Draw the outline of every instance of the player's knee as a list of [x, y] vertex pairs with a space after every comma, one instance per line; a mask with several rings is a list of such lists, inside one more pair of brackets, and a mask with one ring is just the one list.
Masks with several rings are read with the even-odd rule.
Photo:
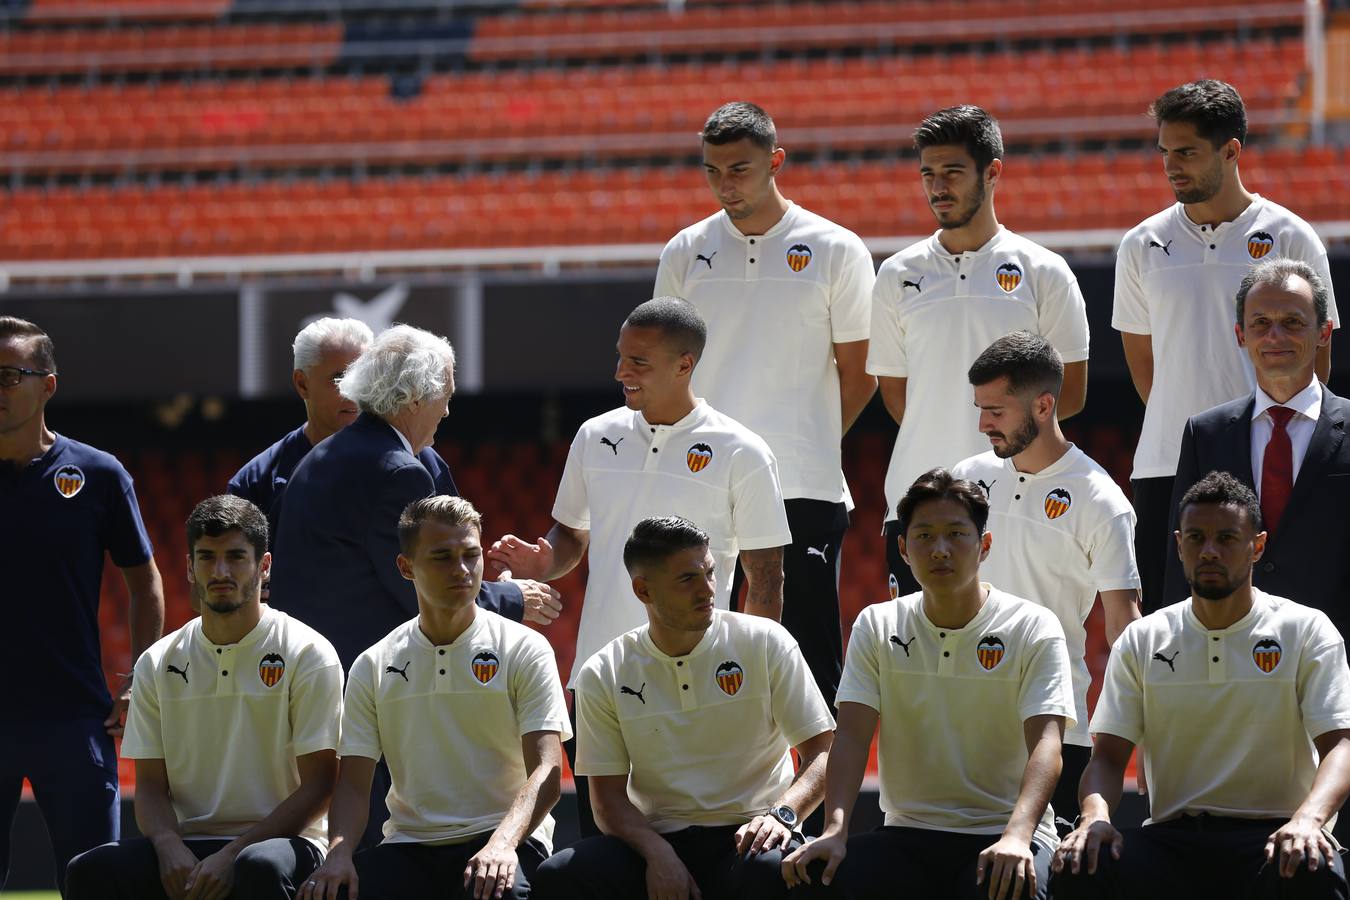
[[743, 854], [738, 857], [731, 874], [729, 893], [740, 900], [768, 900], [786, 895], [788, 890], [781, 871], [782, 853], [777, 849], [756, 854]]
[[254, 845], [243, 850], [236, 859], [233, 867], [234, 881], [233, 896], [256, 898], [263, 900], [286, 900], [290, 895], [285, 887], [292, 873], [284, 871], [278, 858], [259, 845]]
[[529, 880], [530, 886], [529, 896], [535, 900], [548, 900], [553, 897], [562, 900], [572, 895], [568, 892], [572, 889], [570, 865], [574, 853], [570, 848], [555, 853], [539, 865]]
[[1280, 875], [1278, 865], [1264, 865], [1258, 879], [1259, 883], [1255, 896], [1261, 900], [1279, 898], [1283, 900], [1345, 900], [1348, 894], [1345, 875], [1342, 871], [1338, 871], [1324, 860], [1316, 870], [1310, 870], [1305, 860], [1288, 879]]
[[1107, 854], [1105, 859], [1099, 857], [1097, 871], [1093, 874], [1089, 874], [1085, 865], [1075, 874], [1067, 865], [1062, 871], [1054, 873], [1051, 878], [1051, 895], [1058, 900], [1095, 900], [1109, 896], [1107, 886], [1112, 879], [1116, 861]]
[[112, 852], [118, 844], [107, 844], [87, 851], [76, 856], [68, 863], [65, 874], [65, 897], [69, 900], [73, 898], [83, 898], [87, 900], [106, 895], [107, 886], [113, 874], [110, 865]]

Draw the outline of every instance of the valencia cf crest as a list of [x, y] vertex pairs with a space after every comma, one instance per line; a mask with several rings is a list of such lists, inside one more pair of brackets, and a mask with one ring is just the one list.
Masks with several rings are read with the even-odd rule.
[[1258, 260], [1268, 255], [1274, 249], [1274, 238], [1268, 233], [1261, 230], [1250, 235], [1247, 240], [1247, 248], [1251, 258]]
[[808, 245], [802, 244], [795, 244], [789, 248], [786, 255], [786, 259], [789, 266], [794, 272], [800, 272], [806, 268], [811, 261], [813, 254], [811, 249]]
[[1019, 285], [1023, 277], [1023, 271], [1017, 263], [1009, 262], [1001, 265], [996, 269], [995, 276], [997, 284], [1007, 293], [1013, 292]]
[[995, 635], [987, 635], [981, 639], [977, 647], [977, 657], [982, 667], [987, 670], [992, 670], [1000, 664], [1005, 654], [1005, 646], [1001, 639]]
[[1044, 500], [1044, 510], [1048, 519], [1053, 520], [1058, 518], [1068, 512], [1072, 504], [1071, 493], [1065, 488], [1055, 488], [1047, 494]]
[[707, 443], [698, 443], [687, 449], [687, 464], [690, 471], [694, 473], [700, 472], [709, 465], [713, 457], [713, 450]]
[[1282, 656], [1282, 648], [1278, 641], [1273, 639], [1264, 639], [1257, 642], [1253, 648], [1253, 659], [1257, 667], [1263, 672], [1269, 674], [1278, 666]]
[[72, 498], [81, 491], [86, 481], [85, 476], [80, 468], [72, 464], [68, 464], [60, 467], [54, 475], [54, 484], [59, 493], [66, 498]]
[[281, 655], [274, 653], [268, 653], [261, 660], [259, 664], [259, 674], [262, 681], [269, 688], [274, 687], [283, 677], [286, 666], [284, 659]]
[[888, 582], [890, 598], [893, 600], [897, 599], [900, 595], [900, 588], [896, 577], [893, 573], [888, 575]]
[[471, 661], [471, 671], [476, 680], [485, 685], [493, 679], [499, 670], [500, 664], [498, 656], [492, 650], [483, 650], [474, 655]]
[[729, 696], [735, 696], [743, 685], [744, 675], [743, 668], [735, 661], [725, 661], [718, 666], [715, 673], [716, 681], [720, 689]]

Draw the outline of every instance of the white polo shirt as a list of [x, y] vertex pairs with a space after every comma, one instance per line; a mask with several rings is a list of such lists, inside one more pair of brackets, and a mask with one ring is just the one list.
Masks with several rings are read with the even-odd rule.
[[717, 607], [728, 608], [731, 581], [739, 551], [785, 546], [792, 543], [774, 458], [763, 439], [700, 400], [691, 412], [674, 425], [650, 425], [640, 413], [621, 407], [585, 422], [572, 441], [552, 515], [563, 526], [590, 531], [589, 570], [572, 677], [588, 657], [616, 637], [648, 621], [622, 560], [623, 547], [636, 523], [650, 516], [682, 515], [708, 533], [718, 578]]
[[645, 626], [617, 638], [587, 661], [576, 677], [577, 731], [576, 773], [588, 776], [629, 775], [628, 796], [657, 832], [668, 833], [693, 825], [714, 826], [745, 823], [777, 802], [795, 777], [790, 748], [835, 727], [833, 720], [795, 641], [781, 625], [768, 619], [715, 610], [713, 623], [690, 654], [671, 658], [656, 647]]
[[1183, 430], [1188, 417], [1251, 393], [1257, 385], [1247, 353], [1235, 343], [1236, 294], [1243, 276], [1259, 259], [1283, 256], [1305, 261], [1321, 276], [1329, 292], [1329, 318], [1340, 327], [1325, 248], [1310, 225], [1286, 209], [1259, 196], [1235, 220], [1214, 227], [1194, 224], [1180, 202], [1142, 222], [1126, 234], [1118, 249], [1112, 327], [1121, 332], [1150, 335], [1153, 355], [1153, 385], [1134, 459], [1133, 479], [1175, 476]]
[[766, 440], [778, 462], [785, 497], [841, 502], [847, 498], [841, 466], [842, 412], [833, 344], [866, 340], [869, 335], [869, 303], [874, 277], [873, 259], [860, 238], [845, 228], [793, 204], [778, 222], [762, 236], [745, 236], [722, 210], [676, 235], [662, 251], [654, 295], [680, 297], [694, 304], [707, 323], [707, 345], [692, 380], [698, 394]]
[[988, 448], [988, 441], [980, 434], [967, 373], [974, 360], [997, 339], [1020, 329], [1041, 334], [1055, 346], [1067, 364], [1088, 359], [1089, 337], [1084, 301], [1075, 277], [1062, 257], [1003, 227], [980, 250], [951, 255], [938, 240], [941, 231], [887, 259], [880, 267], [873, 296], [871, 340], [866, 371], [874, 375], [907, 379], [905, 410], [885, 480], [886, 521], [894, 520], [896, 506], [916, 478], [936, 466], [949, 467]]
[[1074, 445], [1057, 461], [1037, 474], [1018, 472], [1011, 459], [999, 459], [992, 450], [961, 462], [952, 470], [956, 476], [979, 483], [991, 503], [987, 530], [993, 535], [990, 553], [980, 567], [981, 577], [1012, 594], [1044, 606], [1056, 615], [1065, 633], [1072, 671], [1075, 707], [1074, 724], [1065, 731], [1065, 743], [1089, 747], [1087, 704], [1090, 675], [1086, 662], [1086, 619], [1093, 608], [1098, 592], [1137, 589], [1140, 585], [1133, 546], [1135, 514], [1124, 494], [1105, 470]]
[[[215, 645], [203, 633], [199, 617], [153, 644], [138, 659], [121, 755], [130, 759], [164, 759], [175, 813], [184, 838], [235, 838], [255, 826], [301, 785], [296, 757], [337, 748], [342, 710], [342, 667], [334, 648], [321, 634], [294, 618], [264, 605], [260, 622], [238, 644]], [[327, 847], [326, 816], [313, 821], [299, 834], [322, 849]]]
[[[480, 608], [469, 628], [450, 644], [433, 646], [414, 617], [358, 656], [349, 674], [340, 755], [386, 759], [393, 782], [386, 798], [390, 816], [384, 826], [385, 843], [457, 843], [496, 829], [528, 777], [520, 738], [534, 731], [553, 731], [566, 741], [572, 734], [553, 652], [541, 634]], [[533, 835], [551, 850], [554, 820], [548, 815]]]
[[1195, 616], [1190, 598], [1132, 622], [1114, 645], [1091, 728], [1093, 734], [1111, 734], [1148, 748], [1145, 760], [1152, 823], [1201, 812], [1243, 818], [1287, 818], [1310, 792], [1318, 762], [1312, 739], [1330, 731], [1350, 728], [1350, 677], [1343, 640], [1324, 613], [1253, 588], [1253, 609], [1229, 628], [1209, 631]]
[[[1049, 610], [985, 585], [989, 595], [976, 617], [961, 629], [938, 628], [923, 613], [921, 591], [863, 609], [854, 625], [836, 701], [865, 704], [880, 714], [879, 762], [880, 802], [886, 825], [991, 835], [1003, 833], [1014, 809], [1028, 758], [1023, 723], [1038, 715], [1064, 716], [1069, 725], [1075, 715], [1069, 663], [1062, 628]], [[1036, 841], [1053, 850], [1058, 844], [1053, 811], [1048, 806], [1036, 830]]]

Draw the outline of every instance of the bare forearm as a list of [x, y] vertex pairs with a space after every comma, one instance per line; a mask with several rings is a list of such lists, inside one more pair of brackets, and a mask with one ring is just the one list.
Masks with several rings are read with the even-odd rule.
[[779, 803], [790, 807], [797, 813], [799, 820], [811, 814], [820, 803], [823, 798], [829, 753], [829, 736], [827, 733], [823, 747], [808, 750], [804, 747], [800, 748], [801, 762], [796, 778], [782, 796]]
[[253, 844], [279, 837], [294, 837], [302, 832], [328, 808], [332, 784], [302, 783], [295, 791], [273, 809], [269, 814], [243, 834], [233, 840], [224, 848], [237, 855], [240, 851]]
[[825, 782], [824, 829], [826, 833], [848, 835], [852, 811], [862, 784], [870, 749], [871, 735], [864, 742], [840, 729], [836, 734], [830, 750]]
[[1141, 617], [1138, 589], [1123, 590], [1103, 592], [1101, 596], [1105, 621], [1105, 632], [1108, 645], [1113, 645], [1129, 623]]
[[142, 565], [121, 570], [129, 594], [128, 615], [128, 626], [133, 662], [140, 657], [141, 653], [161, 637], [165, 620], [163, 584], [161, 576], [152, 560]]
[[1291, 818], [1295, 819], [1302, 818], [1313, 821], [1320, 827], [1342, 808], [1350, 791], [1350, 732], [1340, 732], [1341, 737], [1332, 736], [1332, 740], [1328, 741], [1325, 736], [1318, 738], [1317, 743], [1321, 759], [1310, 792]]
[[168, 793], [162, 788], [141, 784], [136, 793], [134, 807], [137, 826], [141, 833], [155, 845], [166, 839], [181, 839], [179, 824]]
[[366, 828], [369, 817], [370, 787], [368, 781], [363, 790], [360, 784], [348, 779], [340, 778], [333, 793], [328, 826], [329, 834], [330, 854], [340, 849], [350, 855], [354, 852]]
[[840, 395], [843, 433], [847, 433], [866, 407], [877, 390], [877, 378], [863, 372], [845, 377], [843, 372], [840, 372]]
[[553, 548], [553, 563], [540, 580], [551, 581], [566, 575], [576, 567], [584, 555], [588, 546], [589, 532], [573, 529], [556, 523], [545, 536]]
[[741, 551], [740, 559], [746, 578], [747, 588], [745, 612], [779, 621], [782, 616], [784, 575], [783, 568], [783, 547]]
[[1025, 767], [1017, 801], [1004, 833], [1030, 842], [1052, 796], [1062, 768], [1061, 743], [1057, 738], [1044, 738], [1038, 742]]
[[540, 765], [532, 772], [515, 797], [505, 816], [494, 832], [493, 838], [500, 840], [508, 846], [515, 848], [541, 824], [560, 797], [560, 770], [558, 766], [546, 766]]
[[1112, 811], [1119, 803], [1123, 788], [1124, 766], [1114, 764], [1103, 757], [1094, 757], [1089, 763], [1085, 770], [1079, 786], [1080, 808], [1083, 819], [1089, 821], [1100, 819], [1109, 821]]
[[625, 795], [596, 803], [593, 809], [597, 825], [602, 832], [622, 840], [645, 859], [670, 848], [669, 843], [653, 829], [648, 821]]

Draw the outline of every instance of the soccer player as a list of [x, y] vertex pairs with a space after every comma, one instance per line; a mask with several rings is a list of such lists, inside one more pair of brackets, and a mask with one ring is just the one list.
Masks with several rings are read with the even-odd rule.
[[[551, 853], [553, 822], [549, 812], [560, 796], [561, 738], [570, 737], [567, 711], [552, 650], [540, 634], [475, 605], [483, 571], [480, 515], [464, 498], [436, 496], [411, 503], [399, 519], [399, 572], [416, 586], [419, 614], [360, 655], [350, 674], [343, 719], [340, 775], [332, 806], [329, 857], [299, 893], [301, 900], [359, 895], [364, 900], [422, 900], [426, 898], [525, 898], [530, 896], [529, 873]], [[392, 776], [383, 843], [352, 856], [365, 827], [375, 762], [383, 755]]]
[[[614, 638], [644, 624], [643, 608], [632, 600], [631, 578], [623, 562], [624, 544], [636, 523], [651, 515], [679, 514], [706, 528], [719, 575], [714, 605], [725, 610], [729, 605], [731, 574], [739, 555], [748, 578], [746, 612], [778, 620], [783, 608], [783, 547], [792, 541], [773, 456], [763, 439], [694, 396], [690, 381], [703, 352], [707, 329], [693, 305], [677, 298], [658, 298], [637, 306], [619, 330], [617, 380], [623, 384], [624, 406], [583, 423], [572, 443], [553, 511], [554, 524], [547, 536], [530, 545], [509, 534], [493, 545], [491, 556], [516, 576], [550, 581], [572, 570], [584, 555], [589, 555], [589, 573], [570, 685], [588, 658]], [[577, 780], [583, 837], [596, 833], [588, 815], [584, 780]]]
[[[979, 568], [992, 543], [985, 526], [990, 506], [979, 486], [938, 469], [921, 475], [901, 500], [897, 512], [902, 556], [914, 569], [922, 591], [864, 609], [854, 625], [839, 694], [839, 722], [826, 776], [825, 827], [821, 837], [785, 858], [782, 869], [789, 884], [811, 883], [812, 895], [860, 900], [886, 900], [897, 895], [968, 900], [1047, 896], [1050, 855], [1059, 842], [1049, 802], [1059, 774], [1062, 732], [1075, 713], [1064, 633], [1052, 612], [979, 581]], [[849, 821], [880, 720], [879, 764], [884, 827], [849, 838]]]
[[[1141, 574], [1145, 609], [1152, 612], [1169, 601], [1162, 595], [1169, 540], [1173, 487], [1183, 431], [1188, 417], [1252, 393], [1256, 386], [1249, 361], [1233, 337], [1233, 299], [1247, 270], [1265, 255], [1305, 260], [1331, 289], [1326, 251], [1311, 227], [1290, 211], [1245, 189], [1237, 168], [1247, 134], [1246, 110], [1235, 88], [1221, 81], [1201, 80], [1170, 89], [1151, 105], [1163, 167], [1178, 203], [1140, 223], [1125, 235], [1118, 251], [1112, 326], [1120, 332], [1130, 376], [1147, 409], [1135, 454], [1131, 484], [1137, 517], [1136, 553]], [[1330, 370], [1330, 343], [1317, 352], [1317, 375], [1325, 382]], [[1329, 319], [1339, 327], [1334, 297], [1328, 293]]]
[[122, 753], [136, 761], [136, 820], [143, 837], [98, 847], [71, 861], [67, 884], [68, 900], [154, 900], [158, 898], [236, 898], [287, 900], [321, 860], [326, 837], [324, 816], [337, 772], [337, 746], [341, 713], [342, 668], [332, 645], [310, 627], [260, 602], [261, 583], [270, 565], [266, 517], [255, 505], [230, 494], [199, 502], [187, 519], [188, 576], [201, 616], [157, 642], [139, 658]]
[[1000, 226], [995, 212], [994, 195], [1002, 174], [1004, 148], [998, 124], [984, 109], [967, 105], [940, 110], [924, 120], [914, 133], [924, 194], [940, 227], [933, 236], [894, 255], [880, 266], [873, 296], [871, 342], [866, 371], [878, 376], [884, 404], [900, 427], [886, 476], [887, 523], [885, 529], [892, 596], [918, 590], [918, 584], [898, 553], [899, 524], [894, 515], [900, 498], [919, 475], [936, 467], [948, 467], [985, 449], [966, 387], [966, 369], [997, 337], [1022, 329], [1046, 336], [1064, 360], [1064, 380], [1055, 414], [1062, 420], [1082, 410], [1086, 396], [1089, 335], [1084, 301], [1074, 274], [1060, 256]]
[[979, 484], [989, 501], [992, 549], [981, 567], [981, 577], [1005, 591], [1051, 609], [1063, 627], [1072, 668], [1075, 706], [1074, 724], [1066, 730], [1062, 752], [1063, 768], [1051, 805], [1060, 822], [1069, 826], [1077, 815], [1077, 787], [1092, 747], [1087, 728], [1087, 694], [1091, 678], [1086, 661], [1086, 620], [1100, 592], [1109, 643], [1113, 643], [1127, 624], [1139, 617], [1139, 579], [1134, 557], [1134, 515], [1125, 495], [1103, 468], [1064, 438], [1055, 413], [1065, 368], [1056, 350], [1043, 336], [1017, 331], [992, 343], [975, 361], [968, 372], [980, 414], [979, 429], [988, 437], [993, 449], [955, 465], [952, 475]]
[[112, 455], [49, 430], [44, 412], [59, 383], [53, 341], [39, 326], [22, 319], [0, 315], [0, 510], [0, 565], [6, 580], [4, 591], [11, 610], [7, 623], [6, 666], [18, 681], [0, 712], [0, 889], [8, 872], [10, 831], [25, 778], [30, 782], [54, 849], [56, 885], [63, 885], [66, 863], [78, 853], [119, 837], [120, 795], [113, 736], [120, 734], [133, 679], [127, 674], [111, 697], [101, 664], [98, 613], [105, 552], [120, 571], [129, 595], [128, 628], [133, 659], [160, 637], [164, 621], [163, 588], [129, 474]]
[[[617, 638], [586, 662], [576, 680], [578, 723], [577, 771], [590, 777], [596, 818], [605, 835], [588, 838], [550, 858], [535, 875], [535, 900], [703, 897], [707, 900], [762, 900], [785, 897], [788, 889], [778, 870], [783, 852], [800, 843], [796, 825], [818, 805], [834, 722], [792, 638], [777, 622], [716, 609], [717, 572], [707, 533], [680, 517], [652, 517], [638, 523], [624, 547], [624, 561], [632, 575], [631, 588], [645, 609], [649, 624]], [[791, 748], [802, 760], [794, 779]]]
[[[1350, 676], [1343, 641], [1324, 613], [1252, 588], [1252, 570], [1266, 542], [1258, 501], [1250, 489], [1227, 472], [1211, 472], [1184, 494], [1177, 542], [1192, 596], [1129, 625], [1114, 646], [1091, 729], [1096, 744], [1081, 785], [1082, 819], [1056, 853], [1056, 898], [1156, 898], [1162, 900], [1202, 897], [1287, 898], [1346, 898], [1344, 866], [1328, 834], [1328, 822], [1350, 794]], [[1125, 768], [1135, 745], [1145, 742], [1151, 818], [1141, 827], [1118, 831], [1109, 819], [1121, 793]]]
[[[676, 234], [661, 253], [654, 296], [679, 296], [694, 304], [708, 324], [708, 345], [694, 383], [695, 393], [766, 440], [778, 463], [792, 536], [784, 555], [785, 599], [782, 622], [798, 642], [825, 700], [832, 704], [843, 656], [838, 597], [840, 550], [852, 503], [842, 475], [840, 441], [876, 391], [876, 380], [865, 372], [874, 268], [870, 252], [855, 234], [786, 200], [775, 181], [786, 160], [771, 117], [755, 104], [733, 101], [712, 112], [702, 130], [702, 155], [707, 182], [722, 210]], [[739, 597], [740, 575], [731, 593]]]

